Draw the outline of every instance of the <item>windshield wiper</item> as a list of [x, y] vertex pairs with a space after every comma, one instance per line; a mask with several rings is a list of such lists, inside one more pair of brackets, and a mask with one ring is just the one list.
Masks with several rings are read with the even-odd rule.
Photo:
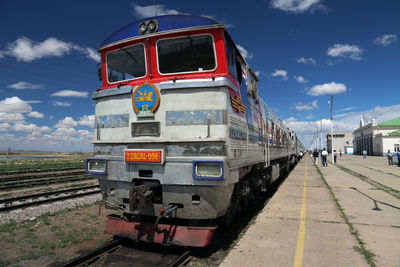
[[118, 47], [123, 51], [133, 60], [134, 60], [135, 63], [139, 63], [138, 62], [136, 59], [129, 51], [122, 47]]

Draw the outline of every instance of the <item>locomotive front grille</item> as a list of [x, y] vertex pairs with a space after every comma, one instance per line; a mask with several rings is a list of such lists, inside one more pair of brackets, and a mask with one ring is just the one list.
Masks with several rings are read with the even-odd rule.
[[145, 136], [160, 136], [160, 122], [136, 122], [131, 124], [131, 129], [132, 127], [131, 133], [132, 131], [132, 137]]

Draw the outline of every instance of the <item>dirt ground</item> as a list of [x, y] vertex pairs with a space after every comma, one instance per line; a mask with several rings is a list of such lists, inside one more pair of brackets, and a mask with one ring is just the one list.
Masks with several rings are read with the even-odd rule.
[[111, 240], [112, 236], [104, 234], [106, 216], [112, 212], [103, 208], [100, 216], [98, 216], [98, 203], [61, 210], [51, 214], [45, 214], [38, 217], [33, 220], [26, 221], [19, 223], [10, 223], [0, 226], [0, 266], [47, 266], [55, 263], [61, 263], [81, 254], [86, 250], [95, 248], [102, 244]]

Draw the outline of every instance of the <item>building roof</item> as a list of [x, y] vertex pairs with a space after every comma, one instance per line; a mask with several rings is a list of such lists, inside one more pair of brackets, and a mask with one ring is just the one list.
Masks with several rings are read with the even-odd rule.
[[397, 118], [384, 122], [380, 123], [377, 125], [378, 127], [391, 126], [399, 126], [400, 128], [400, 117], [398, 118]]
[[153, 19], [158, 21], [158, 32], [172, 31], [177, 29], [192, 28], [208, 26], [215, 25], [220, 25], [215, 20], [208, 18], [196, 16], [188, 15], [166, 15], [164, 16], [159, 16], [141, 19], [125, 26], [116, 31], [106, 38], [102, 43], [100, 49], [104, 47], [112, 44], [117, 43], [137, 37], [141, 36], [138, 31], [140, 23]]
[[389, 136], [400, 136], [400, 130], [399, 130], [392, 132], [387, 135]]

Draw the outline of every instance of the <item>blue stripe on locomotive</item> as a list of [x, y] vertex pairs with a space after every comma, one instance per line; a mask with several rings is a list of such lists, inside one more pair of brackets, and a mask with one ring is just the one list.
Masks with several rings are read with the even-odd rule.
[[[193, 16], [189, 15], [167, 15], [163, 16], [152, 17], [144, 19], [147, 21], [155, 18], [158, 22], [158, 32], [195, 27], [203, 26], [218, 25], [219, 23], [214, 20], [209, 18]], [[138, 30], [139, 28], [139, 24], [144, 21], [143, 19], [134, 22], [123, 27], [113, 33], [109, 36], [102, 42], [101, 47], [126, 39], [135, 37], [140, 35]]]

